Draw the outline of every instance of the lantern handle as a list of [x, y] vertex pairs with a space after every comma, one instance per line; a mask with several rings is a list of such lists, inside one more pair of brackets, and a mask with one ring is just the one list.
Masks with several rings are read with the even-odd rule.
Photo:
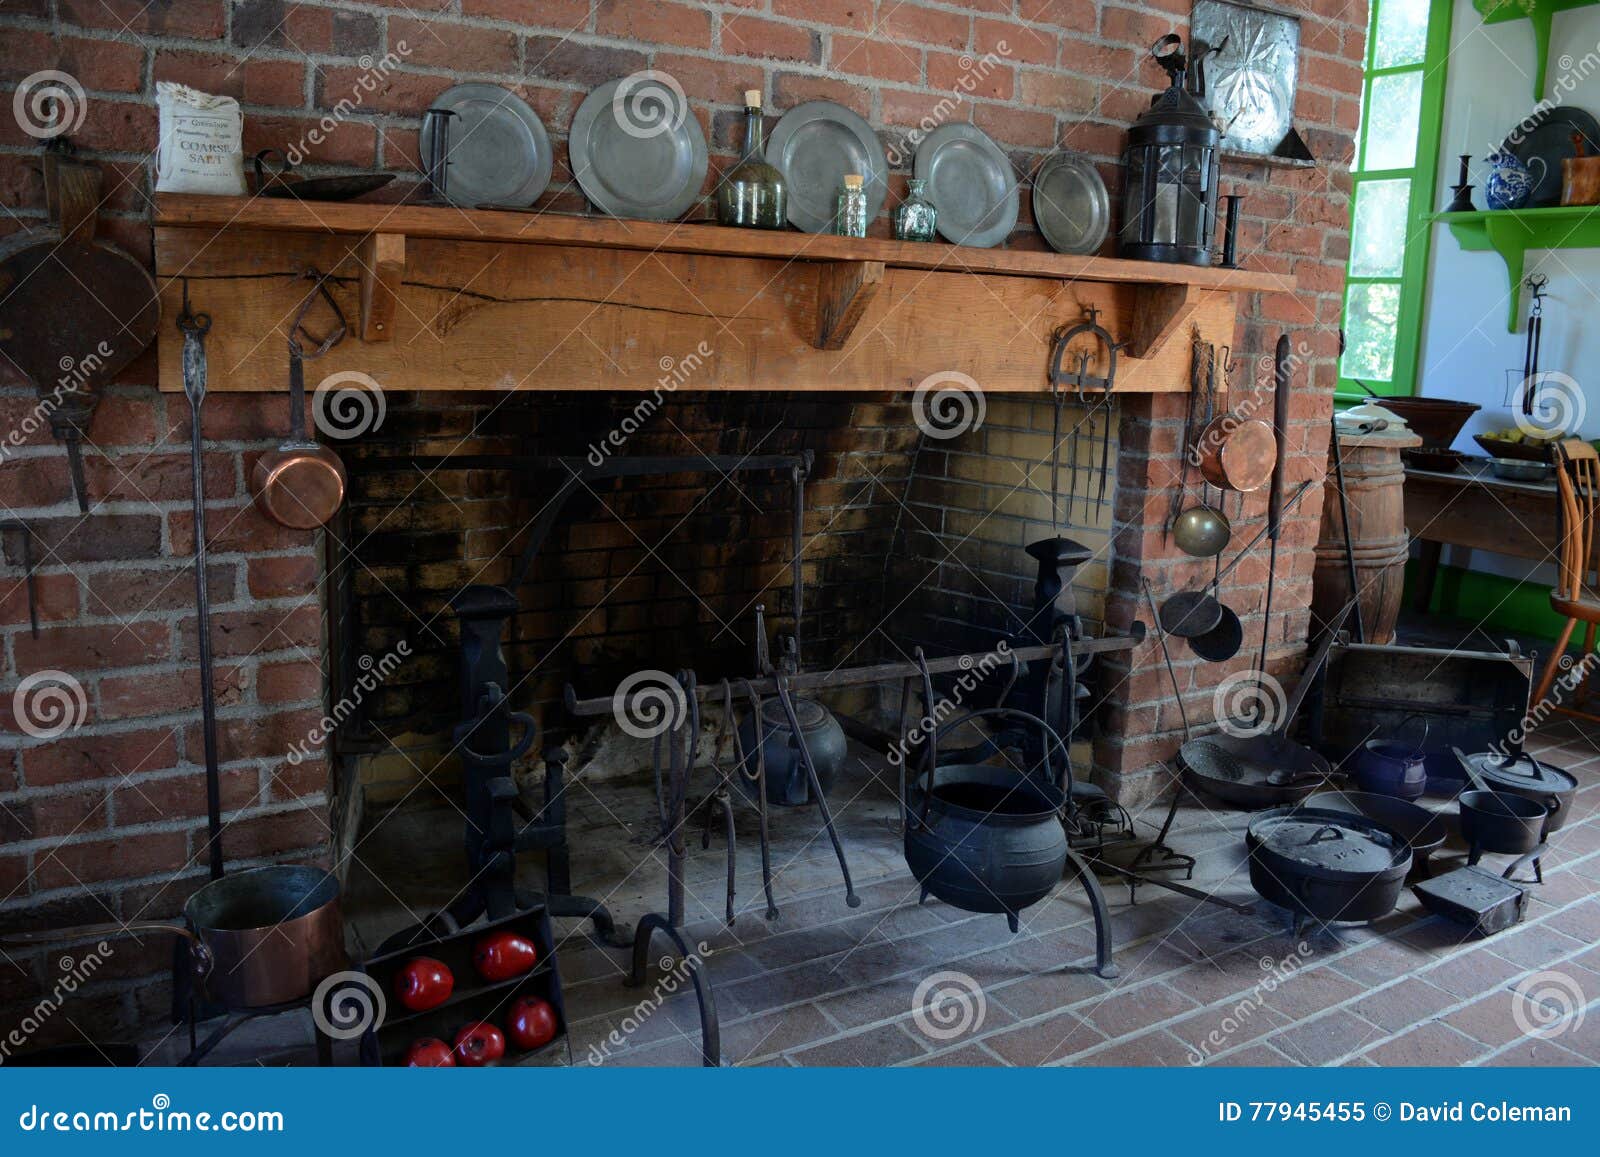
[[1174, 33], [1169, 33], [1156, 40], [1150, 49], [1150, 55], [1166, 72], [1174, 85], [1180, 84], [1187, 71], [1187, 61], [1181, 37]]

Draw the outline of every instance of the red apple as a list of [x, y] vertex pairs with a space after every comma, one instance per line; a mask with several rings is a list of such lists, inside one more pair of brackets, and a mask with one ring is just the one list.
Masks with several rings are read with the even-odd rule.
[[395, 974], [393, 985], [396, 997], [405, 1008], [411, 1011], [425, 1011], [442, 1005], [452, 994], [454, 983], [453, 974], [445, 964], [433, 958], [419, 956], [411, 959]]
[[466, 1023], [458, 1032], [453, 1043], [456, 1057], [460, 1065], [468, 1067], [480, 1067], [501, 1058], [505, 1051], [505, 1037], [497, 1027], [487, 1021]]
[[436, 1038], [429, 1037], [416, 1040], [409, 1047], [404, 1056], [404, 1064], [408, 1067], [456, 1067], [456, 1062], [451, 1050], [443, 1041]]
[[538, 950], [531, 940], [515, 932], [503, 930], [489, 933], [479, 939], [473, 947], [473, 964], [483, 979], [492, 983], [508, 980], [529, 972], [537, 962]]
[[558, 1030], [558, 1024], [554, 1008], [549, 1002], [537, 997], [525, 996], [516, 999], [511, 1006], [506, 1023], [506, 1034], [511, 1044], [520, 1051], [527, 1051], [543, 1046], [555, 1038]]

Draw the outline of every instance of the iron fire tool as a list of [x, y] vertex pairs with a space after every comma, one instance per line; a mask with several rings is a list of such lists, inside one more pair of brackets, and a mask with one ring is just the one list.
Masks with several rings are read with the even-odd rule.
[[[1105, 415], [1101, 433], [1099, 483], [1096, 506], [1103, 505], [1109, 462], [1109, 428], [1112, 392], [1116, 374], [1117, 354], [1122, 345], [1098, 322], [1099, 310], [1092, 305], [1086, 308], [1087, 319], [1074, 325], [1058, 327], [1052, 337], [1051, 360], [1048, 375], [1054, 406], [1052, 449], [1052, 492], [1058, 492], [1060, 425], [1063, 402], [1062, 387], [1069, 385], [1075, 388], [1078, 403], [1088, 409], [1093, 437], [1092, 418], [1099, 404], [1090, 405], [1085, 390], [1102, 390]], [[1081, 351], [1077, 354], [1077, 370], [1068, 372], [1063, 365], [1068, 348], [1075, 339], [1088, 334], [1106, 351], [1107, 367], [1104, 377], [1091, 375], [1087, 368], [1095, 356]], [[1071, 502], [1080, 495], [1078, 484], [1082, 427], [1081, 422], [1074, 427], [1072, 461], [1073, 494], [1069, 499], [1068, 518], [1072, 517]], [[1088, 495], [1084, 492], [1083, 497], [1086, 514], [1088, 509]]]
[[176, 323], [183, 335], [182, 361], [184, 389], [191, 411], [191, 457], [194, 551], [199, 671], [201, 683], [202, 735], [206, 775], [209, 865], [212, 880], [221, 879], [224, 865], [221, 841], [220, 798], [216, 714], [207, 569], [205, 502], [203, 468], [202, 409], [207, 387], [207, 366], [204, 341], [211, 325], [210, 314], [193, 312], [190, 304], [187, 279], [183, 285], [183, 306]]
[[0, 531], [9, 530], [21, 530], [21, 542], [20, 559], [24, 575], [24, 581], [28, 606], [31, 635], [36, 638], [39, 634], [39, 625], [36, 584], [35, 563], [32, 546], [33, 531], [25, 521], [18, 519], [0, 520]]
[[1543, 275], [1532, 275], [1524, 280], [1532, 295], [1528, 325], [1523, 378], [1522, 414], [1530, 418], [1535, 414], [1537, 397], [1539, 390], [1539, 359], [1542, 334], [1542, 320], [1545, 289], [1549, 279]]

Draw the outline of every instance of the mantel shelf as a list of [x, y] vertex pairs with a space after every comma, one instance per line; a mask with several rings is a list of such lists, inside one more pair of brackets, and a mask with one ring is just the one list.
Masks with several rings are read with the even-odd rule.
[[[262, 337], [282, 330], [304, 285], [296, 277], [309, 264], [329, 273], [359, 342], [345, 341], [316, 366], [323, 372], [359, 371], [397, 389], [659, 389], [668, 365], [673, 389], [902, 390], [939, 371], [969, 375], [987, 391], [1043, 391], [1050, 333], [1061, 323], [1078, 321], [1090, 305], [1124, 345], [1115, 391], [1187, 391], [1188, 342], [1171, 339], [1195, 330], [1217, 345], [1231, 343], [1237, 292], [1293, 292], [1294, 278], [1272, 273], [1011, 250], [557, 214], [417, 205], [304, 203], [291, 200], [159, 194], [155, 207], [157, 266], [174, 305], [186, 279], [197, 304], [214, 315], [212, 365], [230, 368], [213, 389], [280, 390], [287, 378], [283, 342]], [[162, 387], [181, 389], [178, 341], [163, 332]]]
[[1475, 252], [1493, 251], [1499, 254], [1505, 264], [1509, 281], [1508, 331], [1517, 332], [1521, 323], [1521, 302], [1526, 253], [1531, 250], [1600, 248], [1600, 206], [1558, 206], [1538, 208], [1437, 213], [1431, 219], [1447, 224], [1463, 250]]

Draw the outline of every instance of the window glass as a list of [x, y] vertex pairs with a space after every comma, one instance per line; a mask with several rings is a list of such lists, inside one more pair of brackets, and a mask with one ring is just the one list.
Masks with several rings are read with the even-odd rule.
[[1407, 220], [1412, 181], [1408, 179], [1361, 181], [1357, 189], [1353, 219], [1349, 274], [1354, 277], [1401, 277], [1405, 252]]

